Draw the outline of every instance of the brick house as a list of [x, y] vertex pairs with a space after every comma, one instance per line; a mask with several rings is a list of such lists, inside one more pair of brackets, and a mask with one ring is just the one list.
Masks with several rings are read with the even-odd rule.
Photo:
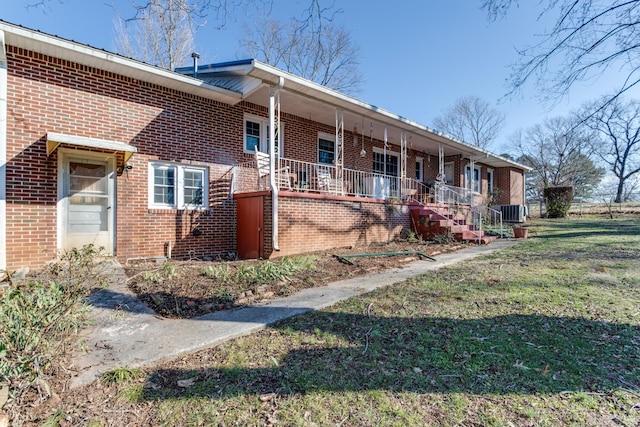
[[[136, 258], [206, 256], [238, 252], [247, 257], [273, 257], [329, 248], [385, 241], [411, 227], [410, 207], [451, 204], [452, 197], [467, 200], [469, 206], [524, 205], [524, 166], [440, 134], [413, 121], [254, 60], [185, 68], [170, 72], [99, 49], [0, 21], [0, 270], [25, 266], [38, 267], [61, 251], [92, 242], [124, 262]], [[255, 150], [267, 153], [261, 169]]]

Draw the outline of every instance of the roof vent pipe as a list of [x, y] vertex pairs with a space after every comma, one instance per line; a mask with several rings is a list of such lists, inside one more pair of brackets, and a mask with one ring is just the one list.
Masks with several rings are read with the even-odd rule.
[[197, 78], [198, 72], [198, 59], [200, 56], [197, 52], [193, 52], [191, 55], [191, 56], [193, 59], [194, 68], [193, 75], [194, 78]]

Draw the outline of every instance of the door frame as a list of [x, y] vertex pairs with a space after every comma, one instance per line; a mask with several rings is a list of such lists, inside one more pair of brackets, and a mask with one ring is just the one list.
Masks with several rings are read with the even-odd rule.
[[64, 243], [66, 228], [66, 221], [64, 185], [65, 173], [68, 174], [67, 168], [70, 160], [76, 158], [82, 160], [106, 162], [108, 170], [108, 181], [107, 186], [109, 205], [107, 218], [108, 236], [108, 245], [103, 249], [106, 255], [116, 255], [116, 203], [117, 199], [116, 194], [116, 168], [117, 158], [116, 154], [72, 149], [59, 148], [57, 151], [58, 155], [57, 198], [57, 247], [59, 252], [64, 251]]

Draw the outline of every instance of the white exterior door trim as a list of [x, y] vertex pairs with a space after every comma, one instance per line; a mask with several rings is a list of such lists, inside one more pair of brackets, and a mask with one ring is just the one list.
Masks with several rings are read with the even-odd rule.
[[71, 159], [75, 159], [87, 161], [102, 162], [106, 163], [107, 167], [107, 190], [108, 196], [107, 219], [107, 243], [97, 246], [104, 246], [104, 253], [108, 255], [115, 255], [115, 249], [116, 188], [115, 181], [116, 171], [115, 167], [116, 163], [116, 155], [114, 154], [60, 148], [58, 151], [58, 169], [57, 214], [57, 245], [58, 251], [63, 251], [65, 248], [67, 216], [66, 186], [65, 182], [66, 178], [69, 173], [69, 163]]

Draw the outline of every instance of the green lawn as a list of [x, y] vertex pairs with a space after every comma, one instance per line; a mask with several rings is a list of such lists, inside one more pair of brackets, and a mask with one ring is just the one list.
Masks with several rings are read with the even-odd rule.
[[[125, 418], [128, 410], [151, 425], [319, 425], [556, 426], [637, 426], [640, 422], [640, 220], [543, 220], [532, 223], [530, 238], [510, 249], [413, 279], [337, 305], [329, 309], [287, 320], [263, 331], [146, 372], [145, 378], [118, 385], [113, 398], [86, 417], [97, 425], [111, 425], [114, 412]], [[179, 380], [193, 380], [189, 387], [177, 387]]]

